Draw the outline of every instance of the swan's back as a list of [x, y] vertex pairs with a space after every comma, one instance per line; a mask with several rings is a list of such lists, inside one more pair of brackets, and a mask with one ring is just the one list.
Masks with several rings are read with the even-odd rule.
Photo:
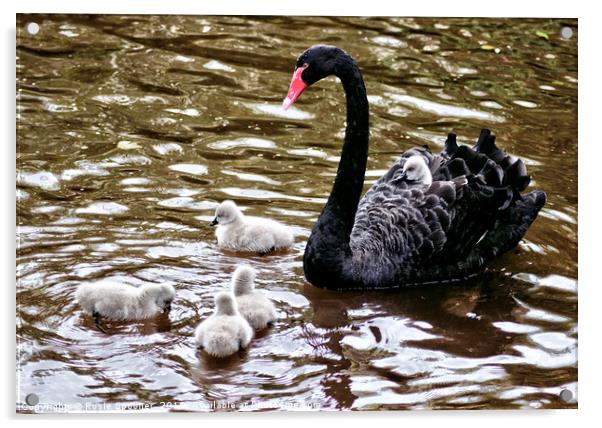
[[[389, 288], [426, 283], [459, 280], [477, 272], [491, 259], [516, 246], [545, 202], [545, 194], [538, 190], [521, 196], [530, 180], [523, 162], [507, 155], [495, 145], [495, 137], [487, 130], [483, 130], [474, 148], [457, 145], [455, 135], [450, 133], [442, 154], [433, 154], [427, 147], [410, 149], [371, 187], [359, 204], [349, 243], [353, 254], [353, 276], [369, 288]], [[431, 185], [413, 184], [404, 179], [403, 166], [408, 158], [421, 155], [429, 167], [433, 181]]]

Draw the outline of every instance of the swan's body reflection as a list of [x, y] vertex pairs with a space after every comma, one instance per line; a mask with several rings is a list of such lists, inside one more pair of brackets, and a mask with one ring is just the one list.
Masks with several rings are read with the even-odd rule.
[[[453, 374], [456, 364], [460, 371], [478, 370], [478, 365], [490, 357], [492, 366], [501, 363], [500, 356], [516, 357], [518, 353], [511, 348], [515, 335], [499, 329], [493, 323], [511, 320], [524, 311], [513, 295], [521, 293], [521, 285], [506, 278], [501, 282], [501, 274], [490, 273], [455, 286], [414, 288], [403, 292], [373, 293], [339, 293], [320, 290], [308, 284], [302, 288], [303, 295], [309, 300], [313, 311], [311, 319], [312, 328], [330, 331], [328, 335], [317, 341], [320, 347], [326, 347], [332, 354], [344, 356], [338, 360], [328, 360], [328, 371], [334, 376], [325, 376], [322, 383], [325, 392], [343, 407], [350, 406], [358, 398], [348, 373], [354, 373], [354, 367], [368, 368], [375, 375], [392, 382], [389, 386], [398, 393], [411, 393], [418, 388], [410, 384], [430, 372], [435, 377], [438, 372]], [[512, 365], [505, 365], [499, 369], [499, 376], [511, 375]], [[449, 383], [455, 385], [452, 377]]]

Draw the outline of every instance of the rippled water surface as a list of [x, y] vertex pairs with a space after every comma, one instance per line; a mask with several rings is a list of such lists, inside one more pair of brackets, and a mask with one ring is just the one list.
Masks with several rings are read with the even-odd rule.
[[[47, 411], [114, 408], [118, 405], [152, 404], [154, 410], [204, 410], [227, 405], [250, 410], [287, 409], [576, 408], [558, 397], [563, 389], [577, 393], [577, 22], [572, 20], [233, 17], [61, 16], [17, 16], [17, 296], [18, 406], [34, 391]], [[363, 70], [371, 107], [371, 143], [366, 186], [378, 178], [406, 148], [426, 144], [439, 151], [448, 132], [457, 132], [462, 142], [474, 142], [481, 127], [491, 127], [501, 147], [525, 160], [533, 178], [531, 187], [546, 190], [549, 201], [519, 247], [496, 261], [485, 275], [463, 284], [384, 293], [336, 293], [316, 289], [303, 280], [302, 256], [306, 239], [330, 191], [341, 148], [345, 109], [341, 85], [332, 77], [309, 89], [288, 112], [281, 109], [298, 53], [314, 43], [336, 44], [353, 54]], [[191, 336], [197, 323], [211, 313], [214, 292], [227, 289], [234, 267], [244, 259], [258, 269], [258, 287], [278, 305], [279, 319], [273, 328], [257, 337], [248, 351], [222, 362], [196, 354]], [[99, 332], [73, 301], [78, 283], [110, 277], [132, 285], [154, 282], [172, 283], [178, 291], [171, 314], [143, 323], [107, 323], [108, 335]], [[217, 249], [209, 222], [218, 201], [233, 198], [248, 214], [273, 217], [294, 227], [296, 239], [294, 250], [270, 256], [243, 257]], [[40, 24], [36, 36], [23, 31], [28, 21]], [[559, 35], [566, 25], [574, 30], [570, 40]]]

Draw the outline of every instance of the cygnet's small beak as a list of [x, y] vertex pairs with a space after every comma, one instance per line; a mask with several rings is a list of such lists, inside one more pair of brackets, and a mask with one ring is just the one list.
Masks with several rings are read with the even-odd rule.
[[405, 180], [407, 178], [407, 174], [406, 171], [403, 171], [399, 177], [400, 180]]
[[211, 221], [210, 226], [216, 226], [218, 223], [217, 217], [216, 217]]
[[171, 310], [171, 303], [167, 304], [163, 309], [163, 313], [169, 313]]

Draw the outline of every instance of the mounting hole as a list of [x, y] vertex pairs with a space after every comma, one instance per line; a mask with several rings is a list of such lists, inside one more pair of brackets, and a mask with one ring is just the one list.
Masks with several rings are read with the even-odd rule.
[[568, 403], [572, 401], [573, 399], [573, 394], [570, 390], [566, 389], [564, 389], [560, 392], [559, 396], [562, 401], [566, 403]]
[[561, 30], [560, 34], [562, 38], [566, 39], [570, 39], [573, 35], [573, 30], [569, 27], [563, 27]]
[[38, 24], [34, 22], [30, 22], [25, 27], [27, 32], [31, 35], [35, 35], [39, 33], [40, 28]]
[[38, 394], [30, 393], [25, 397], [25, 401], [27, 405], [32, 406], [34, 406], [38, 404], [39, 402], [39, 397], [36, 395]]

